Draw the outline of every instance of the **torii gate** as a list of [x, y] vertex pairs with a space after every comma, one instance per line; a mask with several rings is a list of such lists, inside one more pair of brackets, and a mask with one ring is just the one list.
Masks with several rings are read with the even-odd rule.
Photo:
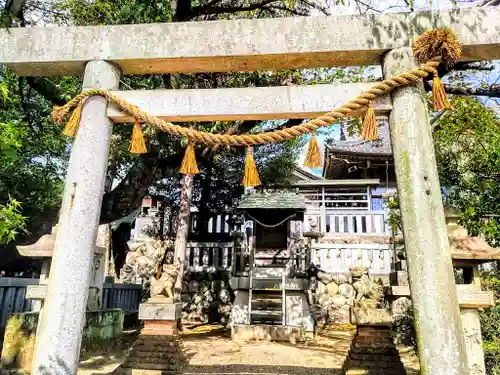
[[[410, 48], [413, 38], [430, 28], [447, 26], [454, 30], [463, 44], [463, 61], [500, 59], [500, 8], [488, 7], [402, 14], [224, 21], [95, 27], [19, 28], [0, 31], [0, 60], [21, 76], [84, 75], [84, 89], [97, 88], [117, 90], [121, 74], [177, 73], [269, 70], [336, 66], [382, 65], [385, 78], [416, 66]], [[402, 214], [422, 373], [434, 375], [464, 375], [469, 373], [446, 230], [439, 182], [426, 105], [419, 86], [413, 85], [394, 90], [391, 100], [382, 100], [376, 103], [376, 110], [390, 112], [390, 128]], [[35, 374], [76, 374], [94, 244], [97, 230], [105, 178], [112, 122], [125, 122], [127, 118], [109, 106], [103, 97], [91, 97], [85, 103], [67, 174], [60, 224], [52, 265], [50, 282], [38, 342]], [[294, 118], [306, 118], [328, 111], [346, 97], [360, 93], [367, 86], [362, 84], [236, 89], [114, 92], [153, 115], [174, 121], [191, 121]]]

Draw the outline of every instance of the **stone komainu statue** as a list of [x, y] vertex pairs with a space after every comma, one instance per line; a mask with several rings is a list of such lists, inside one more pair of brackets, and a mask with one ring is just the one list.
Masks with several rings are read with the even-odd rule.
[[161, 277], [157, 279], [153, 276], [151, 276], [150, 281], [150, 292], [151, 298], [156, 297], [160, 297], [164, 296], [170, 299], [174, 299], [174, 287], [178, 276], [180, 271], [180, 264], [164, 264], [162, 268], [162, 272]]

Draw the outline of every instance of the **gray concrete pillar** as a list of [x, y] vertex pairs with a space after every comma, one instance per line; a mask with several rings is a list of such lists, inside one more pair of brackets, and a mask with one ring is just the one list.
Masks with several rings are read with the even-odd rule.
[[[87, 99], [84, 106], [78, 131], [72, 149], [66, 180], [60, 219], [51, 267], [48, 290], [42, 317], [32, 373], [38, 375], [75, 375], [77, 371], [83, 329], [95, 246], [108, 160], [108, 152], [112, 126], [106, 115], [106, 99], [99, 97], [92, 97]], [[95, 88], [118, 89], [120, 73], [113, 65], [104, 61], [91, 61], [86, 65], [83, 89]]]
[[[457, 295], [445, 222], [441, 193], [427, 108], [421, 85], [411, 85], [394, 90], [393, 95], [393, 109], [390, 116], [390, 130], [403, 225], [410, 287], [413, 304], [420, 362], [423, 375], [465, 375], [469, 373]], [[402, 48], [389, 52], [385, 57], [383, 63], [384, 78], [387, 78], [416, 66], [412, 53], [411, 48]]]

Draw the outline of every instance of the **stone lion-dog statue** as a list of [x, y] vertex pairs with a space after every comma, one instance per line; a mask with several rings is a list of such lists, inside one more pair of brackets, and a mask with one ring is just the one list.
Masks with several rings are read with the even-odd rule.
[[151, 298], [158, 298], [165, 297], [168, 299], [174, 299], [174, 287], [178, 276], [180, 271], [180, 264], [164, 264], [162, 268], [162, 273], [159, 279], [157, 279], [153, 276], [151, 276], [150, 281], [150, 292]]

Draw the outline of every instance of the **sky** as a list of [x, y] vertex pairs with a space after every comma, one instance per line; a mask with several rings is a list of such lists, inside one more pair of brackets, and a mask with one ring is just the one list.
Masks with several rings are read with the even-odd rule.
[[[408, 7], [404, 0], [361, 0], [357, 2], [353, 1], [345, 0], [345, 5], [337, 4], [331, 0], [330, 11], [330, 15], [345, 15], [365, 13], [374, 14], [381, 14], [374, 10], [379, 10], [384, 13], [395, 12], [408, 12]], [[414, 0], [414, 6], [415, 10], [440, 10], [458, 7], [465, 7], [476, 6], [479, 1], [461, 1], [455, 6], [452, 1], [446, 0]], [[468, 80], [472, 82], [482, 80], [492, 83], [498, 79], [500, 69], [498, 66], [494, 71], [490, 72], [485, 76], [479, 77], [468, 77]], [[316, 169], [312, 170], [303, 166], [303, 162], [307, 151], [307, 143], [301, 153], [297, 162], [300, 167], [321, 177], [322, 169]], [[337, 125], [335, 128], [328, 136], [328, 138], [338, 139], [341, 136]], [[317, 137], [320, 144], [322, 154], [323, 156], [325, 137], [320, 135]], [[373, 67], [373, 74], [376, 76], [381, 76], [380, 67]], [[318, 10], [314, 15], [322, 15]], [[366, 5], [359, 5], [362, 3]]]

